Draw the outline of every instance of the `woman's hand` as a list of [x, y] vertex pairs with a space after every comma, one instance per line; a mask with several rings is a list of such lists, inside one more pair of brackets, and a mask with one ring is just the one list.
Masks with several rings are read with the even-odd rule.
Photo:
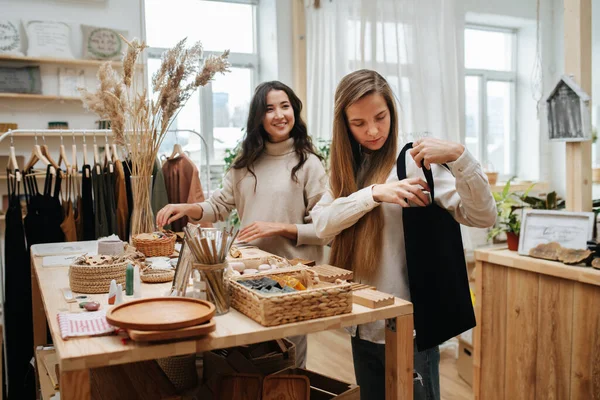
[[413, 143], [413, 147], [410, 151], [411, 155], [419, 168], [421, 168], [421, 162], [427, 169], [431, 169], [431, 164], [442, 164], [455, 161], [464, 153], [464, 146], [460, 144], [434, 138], [424, 138], [418, 140]]
[[239, 241], [248, 243], [257, 239], [275, 236], [283, 236], [292, 240], [297, 239], [297, 228], [294, 224], [289, 224], [269, 222], [264, 222], [258, 221], [240, 230], [237, 240]]
[[428, 184], [423, 180], [419, 178], [409, 178], [401, 181], [375, 185], [372, 189], [373, 199], [378, 202], [397, 204], [403, 207], [410, 207], [409, 201], [423, 207], [429, 205], [429, 200], [427, 196], [423, 191], [424, 190], [430, 191]]
[[198, 220], [202, 218], [203, 212], [202, 208], [196, 204], [169, 204], [161, 209], [157, 214], [156, 221], [157, 226], [160, 227], [171, 224], [172, 222], [177, 220], [185, 216]]

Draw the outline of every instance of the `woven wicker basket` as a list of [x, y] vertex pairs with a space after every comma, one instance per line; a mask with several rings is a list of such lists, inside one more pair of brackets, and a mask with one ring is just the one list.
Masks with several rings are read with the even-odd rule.
[[170, 282], [174, 279], [175, 271], [173, 270], [156, 270], [148, 269], [150, 270], [143, 271], [140, 275], [141, 280], [146, 283], [163, 283]]
[[176, 240], [176, 235], [170, 232], [166, 232], [164, 237], [157, 239], [140, 239], [137, 237], [133, 237], [133, 244], [136, 248], [139, 251], [147, 257], [159, 257], [163, 256], [166, 257], [171, 256], [174, 252]]
[[196, 367], [196, 354], [192, 354], [188, 355], [178, 356], [159, 359], [156, 360], [158, 364], [168, 378], [173, 384], [177, 392], [183, 392], [197, 385], [198, 381], [198, 375]]
[[266, 276], [287, 275], [298, 274], [306, 268], [293, 267], [279, 270], [275, 272], [236, 278], [230, 281], [231, 299], [231, 306], [249, 317], [264, 326], [274, 326], [352, 312], [352, 298], [351, 285], [344, 282], [333, 283], [321, 282], [311, 287], [306, 290], [282, 294], [266, 295], [241, 285], [238, 281], [253, 279]]
[[108, 265], [84, 265], [72, 264], [69, 269], [69, 276], [70, 288], [73, 292], [93, 294], [104, 293], [108, 293], [111, 280], [116, 280], [117, 284], [125, 285], [126, 275], [126, 269], [128, 262], [122, 262]]

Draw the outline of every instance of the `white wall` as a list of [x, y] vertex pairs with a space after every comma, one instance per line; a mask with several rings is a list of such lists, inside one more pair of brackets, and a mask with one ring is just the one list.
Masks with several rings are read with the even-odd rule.
[[279, 80], [288, 85], [292, 86], [293, 82], [292, 67], [293, 69], [292, 52], [292, 0], [262, 0], [259, 2], [258, 17], [258, 34], [260, 63], [259, 78], [260, 82], [274, 80]]

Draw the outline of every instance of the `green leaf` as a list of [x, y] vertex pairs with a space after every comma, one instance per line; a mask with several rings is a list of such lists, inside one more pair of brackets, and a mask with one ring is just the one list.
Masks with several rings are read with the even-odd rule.
[[526, 190], [523, 195], [524, 196], [528, 196], [529, 194], [529, 193], [537, 183], [532, 183]]
[[557, 209], [557, 193], [554, 191], [550, 193], [549, 192], [546, 198], [547, 209], [552, 210], [553, 210]]
[[509, 197], [508, 196], [510, 188], [511, 182], [512, 181], [514, 177], [508, 180], [505, 185], [502, 194], [503, 198]]

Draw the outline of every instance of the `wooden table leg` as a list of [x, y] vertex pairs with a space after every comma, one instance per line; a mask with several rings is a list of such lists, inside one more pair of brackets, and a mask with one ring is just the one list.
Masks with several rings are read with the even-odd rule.
[[60, 377], [60, 382], [59, 386], [60, 388], [61, 400], [91, 400], [90, 369], [84, 369], [86, 370], [81, 370], [61, 372]]
[[386, 374], [385, 372], [386, 392], [386, 400], [413, 400], [413, 365], [414, 361], [413, 322], [413, 315], [410, 314], [390, 319], [386, 321], [385, 350]]
[[48, 345], [47, 334], [47, 322], [39, 285], [37, 276], [35, 270], [32, 258], [31, 265], [31, 275], [32, 297], [33, 327], [34, 342], [33, 347], [34, 349], [40, 346]]

